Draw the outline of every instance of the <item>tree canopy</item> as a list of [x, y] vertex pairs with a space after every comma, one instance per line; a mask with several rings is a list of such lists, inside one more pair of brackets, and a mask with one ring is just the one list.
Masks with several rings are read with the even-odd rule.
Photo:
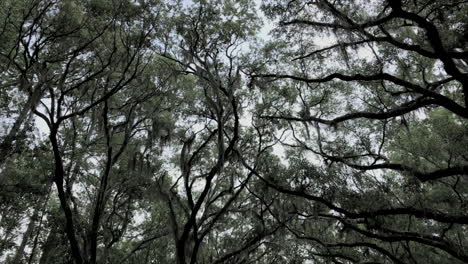
[[374, 0], [370, 1], [332, 0], [215, 0], [62, 0], [7, 0], [0, 3], [0, 219], [0, 262], [9, 264], [56, 263], [84, 264], [193, 263], [468, 263], [468, 69], [468, 1], [456, 0]]

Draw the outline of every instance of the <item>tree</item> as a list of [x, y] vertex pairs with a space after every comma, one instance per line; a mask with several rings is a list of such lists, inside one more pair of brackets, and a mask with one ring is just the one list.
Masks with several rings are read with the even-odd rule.
[[[389, 0], [361, 1], [262, 1], [262, 16], [255, 0], [188, 1], [152, 0], [124, 1], [97, 0], [75, 1], [30, 0], [1, 2], [0, 35], [5, 40], [0, 46], [0, 117], [5, 123], [0, 133], [0, 261], [7, 263], [390, 263], [467, 263], [467, 213], [468, 129], [467, 22], [465, 16], [468, 6], [464, 1]], [[273, 29], [268, 38], [259, 33], [263, 24]]]
[[275, 33], [279, 40], [271, 43], [264, 49], [266, 61], [260, 58], [258, 63], [253, 65], [252, 75], [264, 102], [258, 116], [275, 124], [275, 129], [291, 135], [281, 142], [291, 151], [287, 175], [295, 175], [286, 179], [281, 172], [276, 176], [283, 181], [271, 182], [262, 171], [255, 171], [269, 187], [289, 197], [301, 198], [301, 204], [293, 204], [296, 220], [287, 227], [299, 240], [309, 241], [308, 254], [317, 261], [355, 262], [372, 261], [404, 263], [465, 262], [468, 256], [462, 251], [465, 247], [466, 203], [464, 196], [467, 167], [466, 153], [455, 145], [464, 141], [467, 103], [466, 44], [466, 22], [462, 20], [467, 7], [465, 3], [453, 1], [373, 1], [366, 4], [349, 1], [287, 1], [266, 4], [264, 8], [271, 18], [278, 19], [280, 24]]
[[[6, 73], [14, 76], [14, 71], [19, 71], [20, 79], [7, 84], [21, 93], [29, 91], [29, 96], [3, 143], [2, 151], [9, 152], [20, 127], [25, 125], [27, 115], [32, 112], [46, 123], [49, 130], [49, 140], [54, 162], [54, 171], [53, 180], [64, 216], [65, 228], [73, 259], [77, 263], [95, 263], [97, 258], [97, 234], [107, 201], [109, 176], [120, 155], [124, 152], [129, 140], [136, 134], [135, 130], [146, 118], [134, 118], [133, 113], [138, 105], [156, 92], [157, 86], [142, 86], [151, 82], [151, 78], [144, 74], [144, 69], [150, 58], [144, 52], [148, 35], [152, 33], [152, 29], [147, 25], [143, 7], [127, 2], [121, 2], [117, 5], [96, 1], [65, 1], [60, 3], [52, 1], [32, 1], [15, 5], [10, 2], [5, 3], [11, 12], [4, 15], [5, 35], [13, 35], [12, 46], [6, 46], [2, 55], [5, 61]], [[98, 176], [98, 181], [86, 183], [80, 182], [85, 189], [96, 187], [81, 208], [76, 201], [77, 197], [73, 189], [77, 184], [76, 179], [81, 176], [84, 159], [96, 158], [96, 162], [102, 161], [101, 153], [104, 153], [104, 165], [102, 174]], [[134, 89], [129, 84], [139, 76], [142, 89], [147, 88], [151, 89], [130, 100], [110, 101], [113, 95], [126, 89]], [[89, 146], [92, 142], [106, 145], [90, 150]], [[111, 141], [122, 145], [114, 153]], [[80, 214], [87, 206], [91, 207], [90, 213]], [[115, 103], [119, 104], [115, 112], [112, 108]], [[101, 116], [99, 120], [87, 118]], [[94, 170], [101, 169], [97, 165]]]
[[[258, 214], [251, 218], [249, 211], [258, 211], [250, 201], [246, 202], [249, 184], [253, 175], [243, 168], [239, 151], [247, 153], [255, 160], [265, 149], [252, 143], [252, 131], [243, 131], [240, 127], [240, 119], [245, 108], [243, 104], [248, 99], [242, 89], [244, 80], [242, 76], [243, 67], [241, 46], [252, 38], [255, 31], [257, 19], [253, 12], [253, 2], [247, 1], [236, 3], [232, 1], [221, 1], [212, 3], [205, 1], [195, 1], [195, 5], [180, 11], [181, 15], [175, 19], [175, 38], [159, 50], [162, 56], [175, 63], [174, 70], [192, 77], [192, 87], [187, 87], [181, 102], [183, 107], [182, 117], [189, 125], [179, 127], [183, 132], [178, 168], [179, 175], [169, 188], [164, 188], [160, 190], [167, 203], [171, 228], [175, 245], [177, 263], [193, 263], [204, 262], [223, 263], [244, 259], [259, 247], [264, 238], [276, 232], [277, 226], [266, 225]], [[232, 218], [244, 218], [240, 225], [231, 221]], [[181, 43], [175, 47], [171, 43]], [[233, 245], [235, 250], [228, 250]]]

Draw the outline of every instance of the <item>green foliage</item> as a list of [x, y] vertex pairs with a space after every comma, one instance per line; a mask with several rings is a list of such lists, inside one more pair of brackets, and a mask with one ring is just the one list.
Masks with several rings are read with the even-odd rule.
[[468, 143], [468, 124], [465, 119], [462, 119], [444, 109], [437, 109], [429, 113], [429, 116], [420, 121], [415, 121], [406, 129], [401, 129], [395, 138], [393, 143], [390, 147], [394, 153], [392, 158], [395, 162], [407, 164], [411, 166], [420, 168], [427, 172], [435, 169], [453, 166], [458, 166], [466, 164], [466, 158], [468, 153], [465, 147]]
[[[0, 118], [3, 122], [0, 139], [0, 263], [126, 263], [467, 263], [467, 249], [468, 137], [466, 45], [468, 4], [463, 1], [325, 1], [192, 0], [125, 0], [1, 1], [0, 5]], [[273, 28], [268, 36], [259, 33], [264, 27]]]

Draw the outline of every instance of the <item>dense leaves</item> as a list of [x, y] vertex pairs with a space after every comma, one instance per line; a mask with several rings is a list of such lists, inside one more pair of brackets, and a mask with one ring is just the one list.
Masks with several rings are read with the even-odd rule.
[[0, 119], [0, 262], [10, 263], [412, 263], [468, 263], [468, 208], [467, 203], [468, 147], [468, 3], [464, 1], [383, 0], [367, 1], [200, 1], [27, 0], [0, 2]]

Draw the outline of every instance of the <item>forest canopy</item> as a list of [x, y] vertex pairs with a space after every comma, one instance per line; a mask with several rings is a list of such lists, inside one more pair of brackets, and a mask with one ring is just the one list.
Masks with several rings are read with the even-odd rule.
[[8, 264], [45, 264], [256, 263], [409, 263], [468, 263], [468, 129], [468, 1], [458, 0], [263, 0], [0, 0], [0, 241], [0, 262]]

